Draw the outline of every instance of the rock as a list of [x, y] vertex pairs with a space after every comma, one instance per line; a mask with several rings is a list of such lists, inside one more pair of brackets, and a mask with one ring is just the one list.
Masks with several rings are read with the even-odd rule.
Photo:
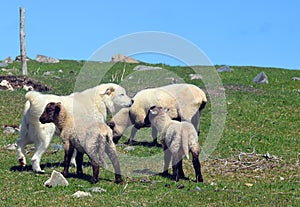
[[159, 67], [149, 66], [143, 65], [139, 65], [135, 67], [134, 68], [133, 70], [137, 71], [152, 70], [160, 70], [163, 68]]
[[220, 67], [218, 70], [217, 68], [217, 72], [231, 72], [234, 70], [232, 69], [228, 66], [224, 66]]
[[262, 84], [266, 83], [267, 84], [268, 83], [268, 79], [267, 75], [263, 72], [259, 73], [253, 80], [253, 82], [258, 84]]
[[39, 53], [36, 57], [36, 61], [38, 62], [45, 63], [58, 63], [59, 61], [59, 60], [55, 58], [49, 57], [43, 55], [39, 55]]
[[91, 193], [82, 191], [78, 191], [76, 192], [71, 196], [76, 198], [83, 197], [88, 197], [86, 196], [91, 197], [92, 197]]
[[198, 74], [189, 74], [190, 80], [201, 79], [203, 78], [202, 75]]
[[182, 184], [180, 184], [176, 187], [179, 189], [183, 189], [185, 186]]
[[15, 151], [16, 149], [16, 143], [12, 144], [10, 144], [6, 145], [6, 149], [11, 151]]
[[136, 148], [133, 146], [128, 146], [124, 148], [124, 150], [128, 151], [132, 151]]
[[55, 71], [47, 71], [43, 73], [43, 76], [47, 76], [54, 75]]
[[0, 65], [0, 67], [4, 68], [8, 66], [8, 64], [4, 62], [1, 62]]
[[15, 133], [16, 130], [12, 127], [8, 126], [4, 128], [3, 132], [7, 134], [11, 134]]
[[88, 188], [88, 191], [95, 192], [99, 193], [106, 192], [106, 190], [100, 187], [95, 187], [91, 188]]
[[14, 89], [10, 83], [10, 82], [4, 79], [4, 81], [3, 79], [0, 83], [0, 89], [5, 90], [15, 91], [14, 90]]
[[122, 54], [115, 54], [117, 55], [113, 55], [111, 59], [112, 62], [120, 62], [135, 63], [139, 63], [139, 61], [134, 59], [134, 58], [129, 57]]
[[297, 81], [299, 81], [300, 79], [299, 77], [293, 77], [292, 80]]
[[65, 178], [61, 173], [54, 170], [53, 171], [50, 178], [44, 183], [44, 186], [48, 187], [63, 186], [68, 186], [69, 184], [67, 180]]
[[197, 186], [196, 185], [196, 190], [197, 192], [201, 192], [201, 188]]
[[3, 60], [4, 63], [9, 63], [9, 64], [13, 63], [13, 61], [11, 57], [10, 56]]

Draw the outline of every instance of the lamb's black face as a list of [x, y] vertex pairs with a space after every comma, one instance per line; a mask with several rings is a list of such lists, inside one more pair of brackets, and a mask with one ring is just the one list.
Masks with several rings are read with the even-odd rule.
[[42, 114], [39, 119], [39, 120], [42, 124], [54, 122], [56, 118], [59, 113], [60, 109], [60, 103], [57, 103], [51, 102], [47, 104]]

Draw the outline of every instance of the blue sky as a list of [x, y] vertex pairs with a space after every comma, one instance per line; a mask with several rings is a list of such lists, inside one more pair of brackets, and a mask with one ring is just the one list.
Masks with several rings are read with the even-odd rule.
[[[26, 13], [26, 35], [27, 55], [34, 59], [37, 53], [61, 59], [73, 59], [86, 60], [90, 58], [92, 54], [104, 45], [122, 36], [145, 31], [156, 31], [165, 32], [177, 35], [194, 44], [203, 51], [213, 64], [242, 65], [248, 65], [266, 67], [275, 67], [293, 69], [300, 69], [300, 0], [253, 0], [249, 1], [243, 0], [195, 0], [179, 1], [161, 0], [143, 1], [139, 0], [113, 1], [88, 0], [84, 1], [60, 1], [56, 0], [48, 1], [2, 1], [0, 16], [1, 27], [0, 50], [0, 60], [10, 56], [14, 57], [19, 54], [19, 7], [24, 6]], [[173, 59], [158, 55], [145, 55], [143, 61], [159, 62], [170, 64], [178, 64]]]

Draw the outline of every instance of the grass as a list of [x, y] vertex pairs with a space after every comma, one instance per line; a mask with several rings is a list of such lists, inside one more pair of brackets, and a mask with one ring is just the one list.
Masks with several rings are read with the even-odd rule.
[[[154, 156], [162, 155], [161, 148], [138, 145], [134, 146], [134, 150], [128, 151], [125, 145], [117, 145], [122, 167], [138, 169], [133, 173], [125, 174], [125, 184], [117, 185], [113, 183], [114, 177], [113, 173], [107, 170], [101, 170], [100, 182], [93, 186], [89, 181], [92, 171], [86, 156], [84, 171], [86, 175], [85, 179], [78, 179], [74, 176], [68, 178], [70, 185], [66, 187], [59, 187], [47, 188], [42, 185], [50, 176], [52, 170], [62, 171], [63, 151], [55, 151], [52, 145], [42, 159], [42, 164], [45, 170], [45, 174], [34, 174], [31, 170], [30, 158], [33, 153], [32, 145], [27, 147], [28, 168], [23, 171], [19, 170], [14, 151], [7, 150], [5, 146], [16, 141], [18, 134], [6, 134], [0, 131], [0, 175], [2, 179], [0, 186], [0, 206], [157, 206], [288, 206], [297, 206], [300, 201], [300, 150], [300, 110], [300, 95], [297, 91], [300, 87], [300, 81], [292, 81], [292, 77], [300, 77], [300, 71], [271, 68], [243, 67], [233, 66], [234, 72], [219, 74], [225, 89], [227, 113], [225, 128], [217, 147], [208, 159], [202, 161], [202, 170], [205, 181], [201, 183], [193, 183], [194, 175], [191, 160], [184, 160], [184, 169], [190, 180], [181, 180], [177, 183], [152, 173], [160, 172], [161, 160], [157, 160], [154, 166], [148, 166], [148, 161], [158, 159]], [[146, 87], [161, 77], [159, 84], [167, 84], [170, 80], [165, 77], [172, 75], [175, 79], [194, 84], [204, 89], [202, 80], [189, 80], [189, 74], [193, 72], [191, 68], [185, 67], [173, 67], [165, 65], [156, 65], [164, 68], [166, 73], [150, 73], [146, 76], [139, 76], [133, 69], [137, 64], [120, 63], [115, 65], [94, 62], [87, 64], [83, 61], [63, 60], [56, 64], [44, 64], [33, 61], [28, 61], [29, 77], [34, 78], [52, 87], [52, 93], [59, 95], [69, 94], [76, 90], [80, 90], [98, 83], [100, 75], [103, 82], [110, 82], [121, 83], [131, 95], [140, 89], [140, 82]], [[12, 92], [0, 91], [0, 124], [19, 125], [25, 101], [24, 97], [25, 92], [21, 90]], [[209, 102], [202, 115], [199, 141], [202, 146], [209, 131], [212, 113], [211, 105]], [[93, 197], [89, 197], [76, 199], [71, 196], [75, 191], [81, 190], [86, 192], [88, 188], [95, 186], [105, 188], [105, 193], [92, 193]], [[151, 129], [142, 129], [137, 133], [136, 140], [142, 142], [151, 142]], [[269, 84], [259, 85], [252, 83], [252, 79], [263, 70], [269, 78]], [[20, 63], [9, 64], [8, 69], [14, 68], [20, 70]], [[130, 135], [128, 131], [119, 142], [124, 143]], [[42, 75], [46, 71], [54, 71], [54, 75], [46, 76]], [[52, 144], [60, 144], [60, 138], [54, 137]], [[261, 155], [268, 154], [274, 157], [268, 160]], [[183, 190], [176, 187], [180, 184], [184, 184]], [[71, 167], [71, 175], [75, 174], [75, 169]], [[130, 77], [135, 83], [126, 82]], [[6, 74], [0, 71], [0, 75]]]

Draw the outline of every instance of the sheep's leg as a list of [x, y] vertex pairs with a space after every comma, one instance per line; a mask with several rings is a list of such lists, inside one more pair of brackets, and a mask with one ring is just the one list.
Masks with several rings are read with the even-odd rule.
[[154, 146], [158, 146], [157, 137], [158, 132], [156, 128], [154, 127], [152, 127], [152, 133], [153, 143], [150, 145]]
[[127, 144], [131, 145], [134, 139], [136, 132], [137, 134], [138, 129], [134, 126], [133, 125], [131, 132], [130, 137], [126, 143]]
[[201, 165], [199, 159], [199, 153], [196, 153], [192, 152], [193, 160], [192, 160], [196, 176], [196, 182], [203, 182], [203, 178], [201, 172]]
[[[76, 158], [74, 159], [76, 159], [77, 175], [78, 177], [82, 177], [83, 175], [83, 171], [82, 167], [83, 163], [83, 155], [85, 155], [81, 152], [77, 151]], [[75, 153], [75, 150], [74, 151]]]
[[166, 147], [164, 147], [164, 168], [162, 174], [162, 176], [167, 177], [168, 175], [168, 170], [170, 163], [172, 154], [171, 154], [170, 150]]
[[119, 161], [117, 154], [117, 152], [115, 146], [111, 146], [110, 144], [106, 144], [105, 149], [106, 152], [113, 165], [115, 172], [115, 182], [117, 183], [121, 183], [123, 182], [121, 174], [120, 166]]
[[172, 178], [177, 182], [179, 181], [179, 175], [178, 171], [179, 167], [179, 158], [177, 153], [174, 153], [173, 155], [172, 166], [173, 174]]
[[74, 146], [69, 142], [71, 141], [64, 141], [64, 148], [65, 152], [64, 159], [64, 169], [62, 173], [65, 177], [67, 177], [69, 172], [69, 168], [73, 152], [74, 152]]
[[99, 174], [100, 168], [99, 164], [90, 158], [91, 163], [93, 172], [93, 174], [91, 182], [95, 184], [96, 183], [99, 181]]
[[178, 174], [180, 179], [184, 179], [185, 177], [185, 175], [183, 169], [182, 162], [182, 158], [178, 163]]

